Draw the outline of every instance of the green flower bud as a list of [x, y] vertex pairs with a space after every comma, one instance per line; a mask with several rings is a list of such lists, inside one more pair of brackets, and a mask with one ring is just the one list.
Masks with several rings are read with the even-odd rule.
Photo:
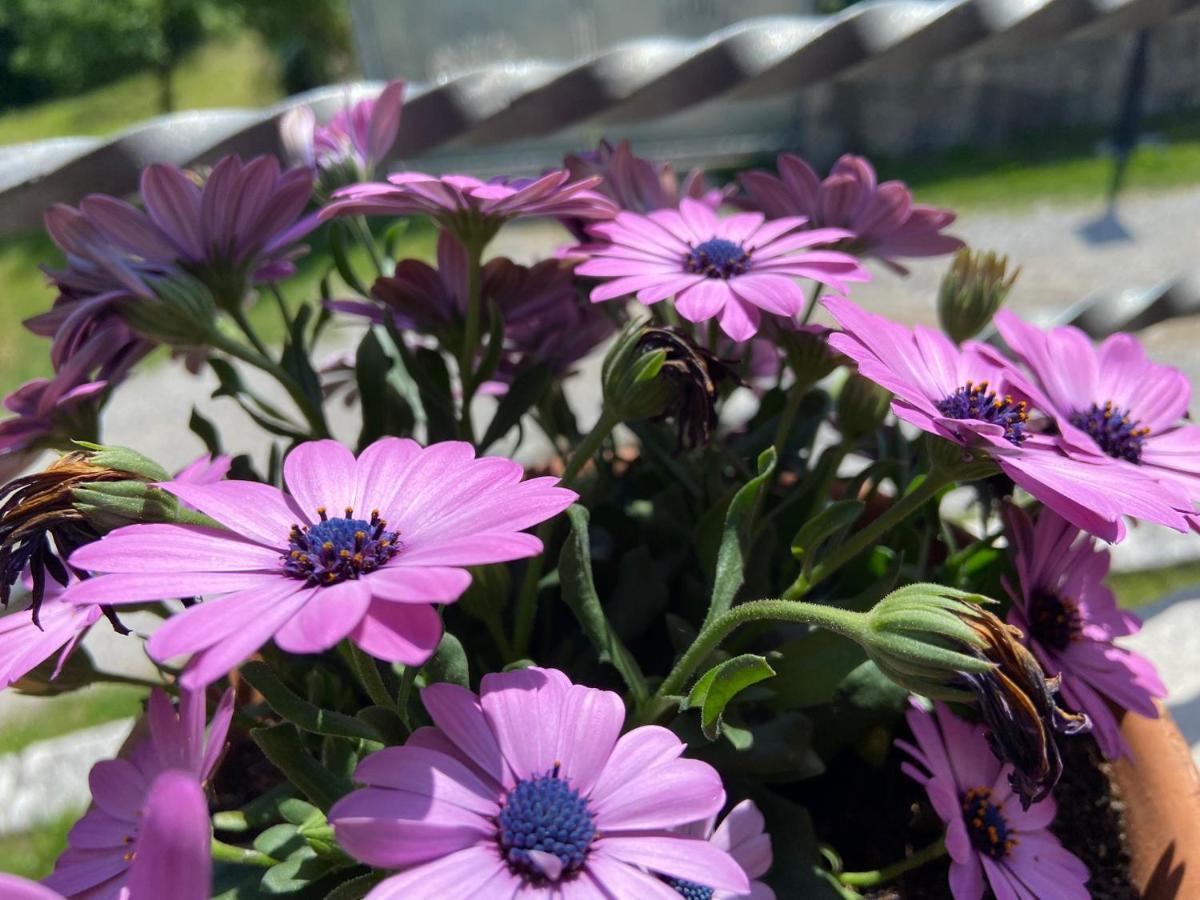
[[151, 286], [157, 296], [157, 300], [138, 300], [123, 307], [123, 316], [130, 326], [149, 339], [172, 346], [189, 347], [208, 345], [216, 331], [217, 305], [209, 288], [197, 279], [186, 275], [154, 281]]
[[621, 334], [606, 355], [602, 368], [601, 380], [605, 412], [617, 421], [632, 422], [659, 416], [665, 411], [673, 393], [672, 386], [660, 376], [667, 354], [665, 349], [642, 349], [639, 343], [645, 329], [644, 324], [636, 322], [630, 324]]
[[977, 253], [965, 248], [957, 252], [949, 269], [943, 278], [939, 289], [938, 304], [939, 320], [944, 331], [956, 342], [960, 343], [978, 334], [988, 325], [1008, 294], [1020, 272], [1019, 267], [1008, 274], [1008, 258], [991, 252]]
[[779, 330], [778, 335], [779, 344], [784, 347], [789, 365], [798, 384], [811, 385], [823, 378], [844, 362], [844, 358], [830, 347], [827, 339], [832, 329], [818, 325], [799, 326], [793, 331]]
[[843, 384], [836, 401], [837, 420], [843, 435], [849, 440], [853, 441], [873, 433], [882, 424], [890, 409], [893, 394], [871, 381], [857, 374], [851, 374]]

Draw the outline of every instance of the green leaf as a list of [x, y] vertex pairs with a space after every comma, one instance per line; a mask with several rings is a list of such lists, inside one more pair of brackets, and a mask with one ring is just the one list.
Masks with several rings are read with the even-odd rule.
[[768, 448], [758, 458], [758, 474], [747, 482], [734, 496], [726, 513], [724, 530], [718, 551], [712, 593], [708, 610], [701, 630], [729, 610], [736, 594], [745, 581], [745, 563], [750, 537], [747, 527], [752, 512], [758, 504], [761, 492], [773, 473], [776, 465], [776, 456], [773, 448]]
[[325, 822], [326, 818], [323, 812], [311, 804], [298, 798], [288, 798], [278, 804], [279, 813], [286, 821], [298, 827], [314, 822]]
[[382, 742], [382, 736], [366, 722], [335, 711], [323, 709], [303, 699], [291, 691], [264, 662], [250, 661], [241, 666], [242, 677], [253, 687], [261, 693], [273, 710], [286, 720], [311, 733], [375, 742]]
[[410, 733], [394, 709], [375, 705], [371, 705], [359, 710], [355, 715], [379, 733], [387, 745], [392, 746], [404, 743]]
[[600, 661], [610, 663], [617, 669], [637, 702], [642, 702], [649, 696], [644, 677], [635, 659], [621, 641], [607, 619], [595, 587], [592, 570], [588, 527], [589, 515], [585, 507], [575, 504], [568, 508], [567, 513], [571, 531], [560, 553], [559, 568], [562, 597], [579, 622], [585, 634], [597, 650]]
[[410, 357], [409, 371], [417, 385], [420, 398], [425, 413], [430, 442], [454, 438], [456, 431], [455, 410], [449, 372], [444, 359], [438, 351], [427, 348], [418, 348]]
[[257, 836], [253, 843], [254, 849], [272, 858], [281, 860], [286, 858], [306, 845], [298, 830], [296, 825], [288, 823], [273, 826], [267, 829]]
[[701, 708], [701, 729], [708, 740], [716, 740], [726, 707], [735, 696], [752, 685], [774, 676], [775, 672], [764, 657], [751, 654], [743, 654], [718, 664], [705, 673], [694, 685], [685, 702], [684, 708]]
[[251, 736], [270, 762], [278, 769], [303, 793], [321, 809], [326, 810], [339, 798], [350, 792], [352, 785], [349, 780], [336, 775], [317, 762], [304, 747], [297, 726], [288, 723], [251, 729]]
[[359, 876], [342, 883], [327, 894], [323, 900], [363, 900], [370, 891], [374, 887], [387, 877], [389, 873], [373, 872], [368, 874]]
[[309, 401], [315, 406], [319, 407], [323, 399], [319, 378], [312, 366], [308, 351], [305, 331], [312, 314], [312, 307], [308, 304], [303, 304], [299, 308], [291, 323], [289, 335], [285, 340], [280, 361], [281, 367], [290, 374], [301, 387]]
[[502, 356], [504, 341], [504, 322], [499, 308], [494, 299], [489, 298], [487, 304], [489, 331], [488, 341], [478, 368], [470, 376], [470, 393], [473, 395], [483, 383], [490, 379], [498, 369]]
[[858, 500], [848, 499], [834, 502], [818, 513], [801, 527], [792, 542], [791, 549], [792, 555], [803, 562], [803, 570], [806, 576], [810, 574], [817, 555], [816, 551], [825, 543], [854, 523], [861, 515], [866, 504]]
[[322, 878], [336, 867], [332, 861], [320, 857], [313, 848], [306, 846], [291, 855], [287, 860], [268, 869], [262, 877], [261, 886], [263, 892], [270, 895], [294, 893], [303, 889]]
[[189, 429], [201, 439], [210, 455], [216, 457], [222, 453], [222, 446], [218, 432], [215, 426], [194, 407], [193, 407], [189, 422]]
[[344, 222], [334, 221], [329, 231], [331, 256], [338, 273], [348, 286], [363, 297], [370, 297], [369, 292], [355, 273], [348, 257], [347, 236], [349, 229]]
[[779, 656], [774, 665], [778, 676], [770, 685], [775, 695], [774, 707], [782, 709], [811, 707], [830, 702], [839, 685], [850, 672], [866, 660], [866, 653], [858, 644], [824, 629], [817, 629], [808, 635], [788, 642], [779, 648]]
[[358, 347], [355, 360], [355, 373], [361, 407], [362, 425], [357, 441], [360, 450], [384, 435], [400, 435], [410, 433], [414, 424], [412, 409], [404, 398], [388, 380], [393, 361], [383, 348], [374, 330], [368, 330]]
[[480, 452], [485, 450], [519, 424], [523, 416], [536, 404], [541, 400], [552, 380], [551, 370], [545, 365], [535, 365], [521, 371], [514, 379], [508, 390], [499, 401], [492, 419], [480, 443]]
[[423, 668], [428, 683], [447, 682], [463, 687], [469, 687], [469, 667], [466, 654], [460, 641], [452, 633], [444, 631], [434, 655], [426, 663]]

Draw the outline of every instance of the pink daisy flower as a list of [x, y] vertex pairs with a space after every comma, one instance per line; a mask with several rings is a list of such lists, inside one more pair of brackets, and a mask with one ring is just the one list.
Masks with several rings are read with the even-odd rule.
[[[200, 862], [210, 858], [211, 835], [203, 789], [222, 755], [234, 705], [233, 689], [226, 691], [216, 709], [206, 737], [204, 692], [183, 691], [177, 711], [163, 690], [155, 689], [150, 695], [146, 717], [147, 735], [130, 746], [127, 757], [98, 762], [88, 775], [94, 802], [68, 834], [68, 846], [44, 884], [68, 897], [202, 897], [199, 888], [208, 886], [208, 868]], [[183, 872], [195, 872], [197, 882], [186, 886], [191, 893], [180, 893]], [[163, 894], [153, 894], [151, 885], [171, 885]], [[170, 862], [190, 860], [183, 869], [173, 869]]]
[[902, 257], [928, 257], [953, 253], [964, 245], [960, 239], [942, 233], [957, 217], [951, 211], [913, 203], [913, 194], [902, 181], [878, 182], [874, 168], [866, 158], [849, 154], [842, 156], [833, 166], [829, 176], [822, 180], [804, 160], [792, 154], [781, 154], [778, 159], [779, 176], [760, 171], [746, 173], [739, 178], [747, 195], [745, 206], [761, 211], [771, 218], [803, 216], [811, 228], [834, 227], [848, 229], [852, 234], [842, 247], [850, 252], [878, 258], [891, 268], [903, 274], [908, 271], [896, 261]]
[[405, 91], [405, 81], [395, 80], [388, 83], [379, 94], [352, 104], [338, 112], [326, 125], [319, 125], [310, 107], [302, 106], [290, 110], [280, 121], [280, 134], [289, 157], [322, 175], [369, 178], [394, 144], [398, 133]]
[[535, 179], [515, 179], [484, 181], [469, 175], [453, 174], [436, 176], [415, 172], [403, 172], [389, 176], [386, 183], [372, 182], [354, 185], [335, 192], [334, 202], [321, 211], [322, 220], [344, 215], [431, 216], [465, 242], [491, 237], [504, 222], [516, 218], [574, 218], [588, 220], [611, 218], [618, 210], [611, 200], [593, 190], [601, 180], [596, 177], [573, 181], [566, 169], [551, 172]]
[[995, 318], [996, 326], [1015, 355], [1029, 368], [1039, 389], [1038, 399], [1041, 410], [1052, 417], [1060, 433], [1063, 450], [1080, 459], [1109, 458], [1120, 471], [1143, 475], [1186, 492], [1184, 508], [1190, 512], [1200, 506], [1200, 427], [1185, 423], [1192, 390], [1186, 375], [1174, 368], [1151, 362], [1136, 337], [1123, 333], [1110, 336], [1097, 346], [1079, 329], [1067, 326], [1043, 331], [1003, 309]]
[[972, 341], [958, 348], [944, 334], [922, 326], [911, 329], [865, 311], [848, 300], [829, 297], [822, 301], [845, 331], [829, 336], [830, 346], [857, 362], [859, 373], [895, 394], [892, 409], [898, 418], [974, 452], [985, 452], [1015, 484], [1077, 526], [1111, 542], [1124, 536], [1123, 516], [1130, 515], [1186, 531], [1187, 523], [1177, 507], [1179, 497], [1137, 472], [1120, 469], [1103, 456], [1081, 461], [1062, 453], [1053, 437], [1033, 433], [1028, 426], [1031, 394], [1036, 393], [1015, 367], [993, 349]]
[[10, 611], [0, 618], [0, 690], [6, 689], [57, 653], [58, 659], [50, 678], [57, 678], [65, 662], [84, 634], [103, 614], [98, 606], [81, 607], [63, 600], [64, 587], [51, 580], [46, 583], [36, 622], [28, 609]]
[[632, 295], [648, 306], [674, 296], [677, 311], [692, 323], [717, 318], [723, 332], [734, 341], [746, 341], [758, 332], [764, 311], [789, 321], [803, 312], [808, 298], [796, 278], [809, 278], [844, 293], [846, 281], [869, 281], [869, 276], [850, 255], [832, 251], [795, 252], [849, 236], [843, 229], [800, 230], [803, 218], [786, 218], [766, 223], [761, 213], [740, 213], [721, 220], [707, 205], [686, 197], [677, 209], [661, 209], [644, 215], [622, 211], [612, 221], [591, 225], [589, 233], [603, 241], [571, 250], [589, 258], [576, 268], [576, 274], [610, 279], [591, 291], [593, 303]]
[[646, 725], [621, 736], [625, 710], [618, 694], [572, 684], [562, 672], [534, 668], [484, 676], [479, 695], [445, 682], [426, 687], [421, 697], [436, 727], [417, 730], [405, 746], [381, 749], [361, 762], [354, 777], [367, 786], [339, 800], [328, 813], [340, 845], [353, 857], [374, 867], [401, 870], [371, 891], [370, 900], [428, 896], [451, 900], [485, 897], [629, 897], [679, 900], [679, 893], [661, 878], [666, 876], [738, 895], [749, 891], [749, 880], [733, 857], [714, 843], [672, 831], [715, 814], [725, 802], [719, 774], [706, 763], [680, 758], [685, 746], [668, 729]]
[[285, 652], [319, 653], [348, 638], [376, 658], [416, 665], [429, 658], [441, 637], [441, 620], [432, 604], [455, 602], [471, 582], [466, 566], [503, 562], [541, 553], [541, 541], [522, 531], [561, 512], [577, 497], [552, 478], [523, 479], [520, 464], [497, 457], [476, 458], [470, 443], [446, 442], [424, 448], [408, 439], [383, 438], [358, 456], [331, 440], [302, 443], [286, 457], [283, 471], [289, 494], [268, 485], [238, 480], [198, 486], [173, 481], [160, 486], [223, 525], [222, 529], [170, 524], [139, 524], [118, 529], [72, 554], [71, 565], [95, 574], [68, 590], [68, 601], [80, 604], [123, 604], [202, 595], [212, 598], [170, 618], [148, 640], [149, 654], [160, 661], [184, 654], [195, 654], [181, 680], [187, 688], [212, 683], [271, 639]]
[[732, 900], [739, 897], [746, 897], [750, 900], [775, 900], [775, 891], [758, 879], [770, 869], [773, 859], [771, 837], [766, 833], [763, 815], [752, 801], [747, 799], [733, 807], [717, 827], [715, 815], [677, 830], [677, 832], [708, 841], [734, 858], [751, 881], [749, 894], [713, 890], [706, 886], [669, 878], [665, 879], [677, 892], [689, 900]]
[[1069, 706], [1089, 716], [1099, 748], [1108, 759], [1130, 755], [1112, 704], [1153, 719], [1159, 714], [1153, 698], [1165, 698], [1167, 691], [1150, 661], [1113, 643], [1115, 638], [1134, 634], [1142, 628], [1139, 618], [1118, 608], [1112, 591], [1103, 583], [1109, 569], [1110, 553], [1097, 547], [1093, 540], [1049, 510], [1043, 510], [1034, 523], [1024, 511], [1012, 506], [1006, 510], [1006, 523], [1018, 577], [1017, 586], [1006, 585], [1014, 604], [1007, 619], [1022, 631], [1035, 656], [1049, 675], [1062, 675], [1061, 693]]
[[970, 725], [954, 716], [944, 704], [936, 703], [933, 714], [917, 707], [906, 714], [916, 745], [898, 739], [895, 744], [911, 756], [916, 764], [904, 762], [901, 770], [924, 786], [934, 809], [947, 826], [946, 846], [951, 860], [949, 882], [954, 900], [979, 900], [984, 896], [985, 879], [998, 900], [1087, 900], [1088, 870], [1048, 829], [1056, 814], [1055, 802], [1049, 798], [1024, 809], [1009, 783], [1010, 766], [1002, 765], [989, 750], [983, 727]]

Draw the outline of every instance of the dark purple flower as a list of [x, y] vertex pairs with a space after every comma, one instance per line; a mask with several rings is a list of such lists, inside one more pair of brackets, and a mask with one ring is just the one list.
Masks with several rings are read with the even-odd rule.
[[325, 187], [337, 187], [370, 178], [393, 145], [398, 132], [406, 86], [403, 80], [390, 81], [378, 95], [350, 104], [341, 110], [325, 125], [318, 124], [311, 109], [304, 105], [289, 111], [280, 121], [281, 137], [289, 156], [296, 162], [313, 170]]
[[415, 172], [392, 174], [385, 183], [371, 182], [354, 185], [335, 192], [334, 202], [321, 211], [321, 220], [345, 215], [430, 216], [465, 242], [485, 243], [505, 221], [517, 218], [574, 218], [592, 220], [611, 218], [618, 211], [612, 201], [594, 190], [600, 182], [599, 177], [571, 181], [571, 174], [566, 169], [551, 172], [535, 179], [499, 179], [486, 182], [472, 176], [457, 174], [436, 176]]
[[1049, 674], [1062, 676], [1061, 692], [1068, 705], [1089, 715], [1100, 750], [1110, 759], [1131, 754], [1112, 710], [1113, 704], [1153, 719], [1159, 715], [1154, 699], [1166, 696], [1166, 690], [1150, 661], [1115, 644], [1114, 638], [1134, 634], [1142, 628], [1139, 618], [1118, 608], [1112, 591], [1103, 583], [1110, 565], [1110, 554], [1051, 510], [1043, 510], [1034, 523], [1025, 511], [1009, 506], [1005, 516], [1010, 545], [1014, 549], [1018, 583], [1007, 587], [1014, 603], [1008, 620], [1023, 632], [1034, 655]]
[[960, 239], [942, 233], [957, 217], [950, 211], [913, 203], [912, 193], [904, 183], [895, 180], [879, 184], [873, 166], [863, 157], [845, 154], [834, 165], [828, 177], [822, 181], [806, 161], [792, 154], [781, 154], [778, 159], [779, 176], [761, 171], [748, 172], [739, 178], [747, 194], [743, 205], [761, 211], [771, 218], [799, 216], [807, 219], [809, 228], [844, 228], [854, 233], [840, 248], [856, 254], [876, 257], [899, 273], [907, 273], [897, 258], [938, 256], [951, 253], [964, 246]]
[[1065, 849], [1048, 829], [1056, 814], [1055, 800], [1048, 798], [1024, 807], [1010, 786], [1009, 768], [992, 755], [983, 729], [958, 719], [940, 702], [931, 714], [917, 707], [906, 714], [916, 745], [898, 739], [895, 744], [915, 761], [902, 763], [902, 771], [924, 786], [935, 811], [946, 825], [946, 847], [951, 860], [949, 882], [954, 900], [982, 900], [986, 882], [997, 897], [1012, 900], [1088, 900], [1086, 865]]

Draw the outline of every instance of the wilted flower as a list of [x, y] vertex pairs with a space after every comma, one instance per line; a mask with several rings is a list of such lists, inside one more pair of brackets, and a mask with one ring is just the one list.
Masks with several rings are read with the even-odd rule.
[[975, 252], [963, 247], [956, 253], [949, 269], [940, 282], [938, 301], [938, 312], [940, 325], [954, 341], [960, 343], [979, 334], [990, 323], [1011, 289], [1020, 272], [1020, 267], [1008, 272], [1008, 258], [991, 252]]
[[1115, 645], [1114, 638], [1137, 633], [1142, 623], [1132, 613], [1119, 609], [1111, 589], [1103, 583], [1109, 567], [1109, 553], [1050, 510], [1043, 510], [1034, 523], [1024, 511], [1010, 505], [1004, 513], [1011, 546], [1014, 550], [1018, 582], [1008, 587], [1014, 603], [1008, 619], [1025, 633], [1031, 650], [1046, 671], [1062, 675], [1062, 695], [1071, 707], [1086, 713], [1093, 723], [1095, 740], [1108, 759], [1130, 754], [1112, 705], [1152, 718], [1159, 714], [1153, 698], [1166, 696], [1166, 690], [1149, 659]]
[[751, 881], [749, 894], [744, 894], [728, 891], [713, 890], [706, 885], [686, 882], [671, 878], [664, 878], [682, 897], [706, 900], [731, 900], [743, 896], [751, 900], [775, 900], [775, 892], [760, 879], [771, 867], [773, 858], [771, 837], [765, 830], [765, 822], [762, 814], [752, 800], [744, 800], [729, 811], [718, 826], [715, 815], [676, 830], [677, 832], [708, 841], [734, 858]]
[[354, 103], [341, 110], [325, 125], [318, 124], [311, 109], [306, 106], [295, 107], [280, 119], [280, 133], [286, 151], [291, 161], [313, 169], [324, 193], [346, 185], [371, 178], [377, 166], [383, 161], [397, 138], [405, 91], [405, 81], [393, 79], [377, 95]]
[[731, 854], [713, 842], [670, 832], [716, 813], [725, 801], [720, 775], [705, 762], [680, 758], [685, 746], [667, 728], [643, 726], [621, 735], [626, 712], [618, 694], [571, 683], [561, 671], [530, 668], [483, 677], [479, 696], [449, 683], [432, 684], [420, 696], [436, 727], [417, 729], [404, 746], [388, 747], [363, 759], [354, 775], [365, 787], [339, 800], [328, 813], [339, 843], [351, 856], [374, 867], [401, 871], [374, 888], [373, 899], [434, 895], [449, 900], [483, 897], [658, 897], [666, 893], [659, 876], [742, 895], [750, 889], [747, 876]]
[[934, 810], [946, 825], [945, 844], [951, 860], [949, 882], [953, 900], [982, 900], [987, 880], [995, 896], [1028, 900], [1086, 900], [1090, 895], [1085, 885], [1090, 875], [1084, 863], [1065, 849], [1049, 830], [1056, 813], [1055, 801], [1049, 797], [1031, 806], [1011, 791], [1012, 772], [988, 752], [984, 730], [956, 718], [944, 704], [937, 703], [932, 714], [916, 707], [906, 715], [916, 745], [898, 739], [895, 744], [915, 761], [902, 763], [902, 771], [924, 786]]
[[149, 734], [128, 746], [127, 755], [95, 764], [89, 776], [94, 803], [68, 834], [68, 848], [43, 884], [69, 897], [128, 896], [133, 900], [143, 897], [207, 897], [211, 862], [211, 833], [203, 790], [222, 755], [235, 704], [232, 688], [224, 693], [206, 733], [205, 692], [183, 691], [177, 711], [163, 690], [155, 689], [150, 695], [146, 717]]
[[891, 407], [897, 417], [951, 443], [960, 455], [992, 460], [1012, 481], [1077, 526], [1110, 541], [1124, 536], [1123, 515], [1135, 516], [1184, 531], [1188, 525], [1178, 507], [1187, 501], [1180, 489], [1168, 490], [1132, 467], [1118, 468], [1104, 455], [1077, 460], [1061, 451], [1055, 438], [1031, 431], [1030, 416], [1041, 406], [1033, 401], [1037, 392], [1012, 364], [993, 349], [971, 341], [959, 348], [942, 333], [921, 326], [911, 329], [867, 312], [846, 299], [827, 297], [822, 301], [845, 331], [829, 337], [830, 345], [856, 362], [859, 373], [896, 395]]
[[988, 730], [988, 741], [997, 757], [1013, 765], [1011, 784], [1026, 806], [1047, 796], [1061, 774], [1063, 765], [1054, 735], [1079, 733], [1090, 727], [1086, 716], [1069, 714], [1054, 702], [1060, 679], [1048, 679], [1032, 655], [1021, 644], [1022, 633], [979, 606], [986, 598], [934, 584], [913, 584], [890, 593], [868, 613], [861, 640], [869, 656], [886, 675], [910, 690], [931, 698], [975, 702]]
[[284, 459], [283, 472], [290, 494], [266, 484], [238, 480], [200, 486], [173, 481], [158, 486], [222, 525], [142, 524], [121, 528], [75, 552], [70, 565], [94, 575], [70, 588], [67, 599], [78, 604], [120, 604], [205, 595], [213, 598], [174, 615], [151, 636], [147, 650], [157, 661], [194, 654], [180, 682], [190, 688], [211, 684], [270, 640], [289, 653], [319, 653], [347, 638], [377, 658], [419, 665], [431, 656], [442, 634], [441, 619], [432, 604], [455, 602], [471, 581], [466, 566], [491, 564], [535, 555], [543, 551], [541, 541], [523, 531], [564, 510], [577, 496], [550, 478], [523, 479], [520, 464], [496, 457], [477, 458], [470, 443], [444, 442], [423, 448], [411, 440], [384, 437], [358, 455], [329, 439], [300, 444]]
[[635, 344], [635, 353], [642, 354], [663, 350], [663, 360], [659, 376], [672, 386], [673, 394], [657, 419], [670, 418], [675, 420], [678, 448], [706, 446], [718, 424], [716, 407], [722, 384], [726, 382], [736, 384], [740, 381], [730, 362], [721, 359], [706, 349], [699, 346], [682, 332], [676, 328], [647, 326], [642, 328]]
[[800, 230], [804, 219], [788, 218], [766, 223], [760, 213], [741, 213], [720, 220], [706, 204], [684, 197], [678, 209], [660, 209], [645, 215], [621, 211], [613, 221], [591, 225], [588, 232], [599, 241], [572, 250], [589, 258], [576, 269], [577, 274], [608, 279], [590, 292], [593, 303], [632, 296], [646, 306], [674, 297], [674, 307], [687, 320], [699, 323], [716, 318], [725, 334], [735, 341], [745, 341], [758, 332], [764, 311], [785, 320], [796, 319], [809, 301], [796, 279], [806, 277], [844, 293], [845, 282], [864, 281], [870, 277], [851, 256], [839, 252], [807, 249], [816, 245], [832, 243], [850, 234], [842, 229]]
[[386, 183], [368, 182], [341, 189], [334, 194], [334, 202], [321, 211], [321, 220], [346, 215], [428, 215], [453, 232], [459, 240], [472, 245], [486, 243], [506, 220], [518, 218], [574, 218], [591, 220], [611, 218], [617, 211], [612, 201], [593, 190], [599, 183], [599, 177], [572, 181], [566, 169], [552, 172], [535, 179], [500, 179], [486, 182], [472, 176], [455, 174], [436, 176], [414, 172], [399, 173], [389, 176]]
[[1192, 391], [1188, 379], [1180, 370], [1150, 361], [1137, 337], [1123, 333], [1110, 336], [1097, 346], [1079, 329], [1068, 326], [1042, 331], [1006, 310], [996, 316], [996, 326], [1011, 349], [1032, 373], [1039, 389], [1038, 400], [1043, 412], [1052, 417], [1060, 435], [1059, 444], [1070, 457], [1087, 461], [1100, 459], [1113, 465], [1111, 483], [1132, 479], [1152, 482], [1145, 490], [1179, 495], [1177, 506], [1191, 514], [1200, 508], [1200, 427], [1186, 423]]
[[963, 246], [962, 240], [941, 233], [956, 219], [953, 212], [915, 203], [907, 186], [897, 180], [878, 184], [873, 166], [863, 157], [846, 154], [835, 163], [828, 177], [822, 181], [805, 161], [795, 155], [783, 154], [778, 157], [778, 176], [759, 171], [745, 173], [740, 179], [747, 195], [746, 206], [762, 211], [770, 218], [803, 216], [810, 228], [844, 228], [852, 233], [839, 248], [855, 254], [877, 257], [896, 272], [907, 273], [906, 269], [897, 262], [897, 258], [936, 256], [951, 253]]

